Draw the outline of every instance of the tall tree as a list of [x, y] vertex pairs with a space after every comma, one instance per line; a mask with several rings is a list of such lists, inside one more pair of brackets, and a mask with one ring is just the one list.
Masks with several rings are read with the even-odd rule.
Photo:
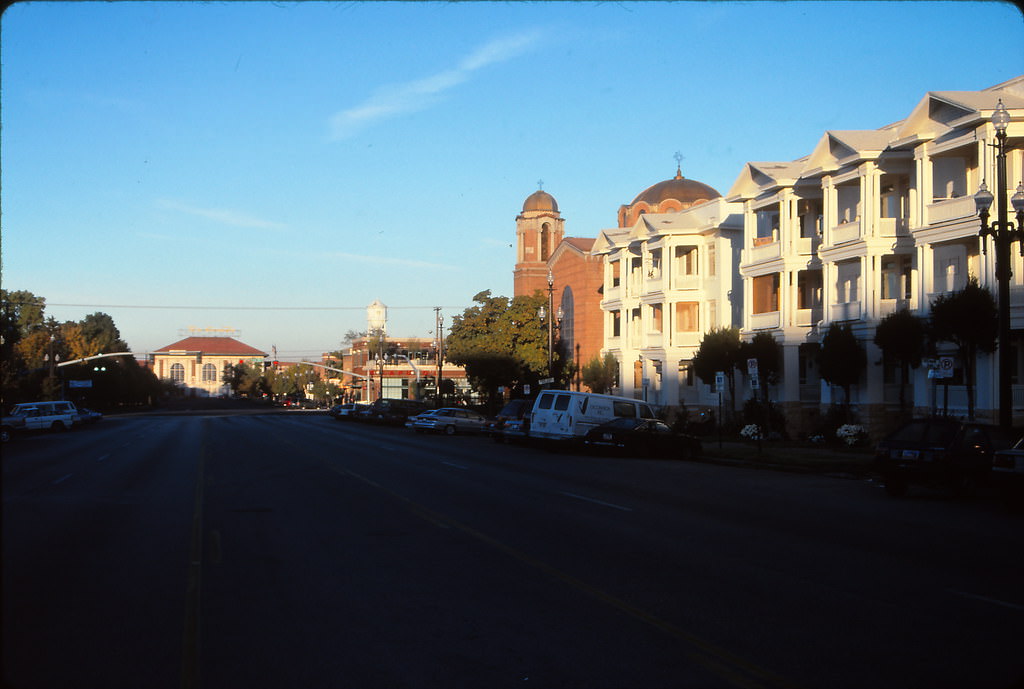
[[852, 386], [857, 383], [866, 364], [866, 353], [864, 348], [856, 338], [848, 324], [842, 323], [833, 323], [823, 338], [819, 352], [819, 364], [822, 378], [831, 384], [842, 388], [844, 396], [843, 415], [849, 420], [850, 408], [850, 391]]
[[882, 351], [883, 355], [899, 365], [900, 369], [899, 390], [899, 402], [901, 414], [906, 410], [905, 391], [910, 369], [919, 367], [927, 345], [927, 322], [905, 308], [885, 316], [876, 327], [874, 342]]
[[545, 302], [541, 296], [517, 296], [511, 300], [503, 296], [493, 297], [488, 289], [472, 297], [476, 305], [466, 309], [463, 314], [454, 316], [445, 347], [446, 360], [464, 366], [468, 377], [475, 388], [494, 402], [499, 386], [514, 387], [527, 383], [536, 383], [547, 371], [547, 333], [537, 317], [537, 309]]
[[735, 372], [742, 360], [742, 345], [738, 329], [734, 327], [714, 328], [705, 334], [693, 359], [693, 370], [705, 384], [713, 385], [717, 372], [722, 371], [725, 376], [729, 393], [730, 403], [729, 410], [731, 415], [735, 410]]
[[[976, 277], [971, 277], [961, 291], [939, 295], [931, 304], [930, 330], [932, 338], [937, 342], [949, 342], [955, 345], [962, 368], [967, 389], [968, 417], [974, 419], [974, 392], [978, 352], [992, 353], [995, 349], [998, 335], [998, 311], [995, 299], [988, 289], [981, 286]], [[1008, 342], [1000, 346], [1009, 346]], [[1010, 375], [1007, 371], [1001, 375]]]

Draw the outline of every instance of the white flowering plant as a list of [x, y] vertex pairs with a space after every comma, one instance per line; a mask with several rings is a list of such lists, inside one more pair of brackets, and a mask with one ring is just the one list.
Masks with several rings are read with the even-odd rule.
[[867, 433], [863, 426], [855, 424], [846, 424], [837, 429], [836, 436], [845, 443], [848, 447], [852, 447], [867, 440]]
[[756, 424], [748, 424], [740, 430], [740, 435], [750, 440], [762, 440], [762, 433], [760, 427]]

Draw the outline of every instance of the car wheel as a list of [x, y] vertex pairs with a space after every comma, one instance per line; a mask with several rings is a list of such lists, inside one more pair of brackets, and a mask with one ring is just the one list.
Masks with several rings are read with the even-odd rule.
[[4, 428], [5, 429], [0, 430], [0, 441], [5, 443], [10, 441], [11, 437], [11, 433], [8, 429]]
[[454, 435], [456, 432], [455, 426], [449, 425], [445, 427], [444, 432], [447, 435]]

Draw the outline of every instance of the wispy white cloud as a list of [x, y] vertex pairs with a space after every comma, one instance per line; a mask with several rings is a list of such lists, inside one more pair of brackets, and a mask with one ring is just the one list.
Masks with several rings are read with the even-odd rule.
[[384, 86], [362, 103], [336, 113], [330, 119], [331, 137], [336, 140], [348, 138], [374, 123], [390, 117], [422, 110], [436, 103], [444, 93], [469, 80], [474, 73], [490, 65], [510, 60], [526, 52], [541, 40], [541, 31], [532, 31], [495, 39], [478, 48], [460, 61], [456, 67], [414, 81]]
[[390, 265], [420, 268], [426, 268], [434, 270], [443, 270], [447, 271], [458, 270], [457, 266], [448, 265], [398, 257], [365, 255], [356, 254], [341, 252], [326, 252], [325, 256], [329, 258], [334, 258], [366, 264], [379, 265]]
[[232, 209], [202, 208], [193, 206], [170, 200], [160, 199], [155, 203], [158, 207], [210, 220], [223, 225], [253, 229], [281, 229], [287, 226], [283, 224], [262, 219]]

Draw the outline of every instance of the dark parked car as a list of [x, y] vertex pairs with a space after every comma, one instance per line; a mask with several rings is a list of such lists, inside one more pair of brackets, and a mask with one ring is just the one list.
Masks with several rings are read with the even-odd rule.
[[358, 420], [391, 425], [404, 425], [409, 416], [413, 416], [427, 410], [428, 406], [426, 403], [407, 399], [379, 399], [360, 411]]
[[886, 491], [892, 496], [903, 496], [911, 484], [942, 486], [959, 490], [973, 483], [987, 481], [995, 452], [1010, 447], [1017, 438], [1016, 434], [992, 425], [969, 422], [947, 417], [936, 417], [911, 421], [878, 443], [874, 461], [875, 470], [880, 474]]
[[656, 419], [620, 417], [589, 430], [584, 437], [585, 446], [595, 449], [639, 456], [655, 456], [675, 458], [686, 458], [699, 455], [701, 451], [701, 441], [695, 436], [676, 432], [664, 422]]
[[1024, 437], [1021, 437], [1011, 448], [997, 451], [993, 458], [991, 479], [999, 496], [1008, 506], [1019, 508], [1024, 507]]
[[534, 399], [516, 399], [508, 402], [491, 422], [487, 424], [486, 432], [497, 442], [509, 442], [516, 439], [525, 437], [524, 416], [529, 413], [534, 403]]

